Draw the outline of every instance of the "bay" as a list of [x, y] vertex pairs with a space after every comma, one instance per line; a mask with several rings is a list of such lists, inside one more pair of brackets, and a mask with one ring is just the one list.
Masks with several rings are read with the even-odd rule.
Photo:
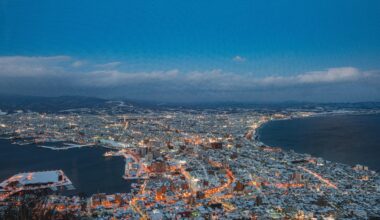
[[129, 192], [130, 188], [131, 182], [123, 179], [122, 177], [124, 170], [124, 159], [121, 157], [108, 157], [106, 158], [102, 155], [108, 150], [100, 147], [84, 147], [58, 151], [39, 147], [33, 145], [23, 145], [23, 146], [11, 144], [10, 140], [0, 140], [0, 182], [18, 173], [22, 172], [41, 171], [62, 169], [73, 183], [76, 190], [67, 192], [71, 194], [78, 193], [84, 193], [88, 195], [100, 192], [110, 193], [123, 192]]
[[271, 121], [261, 127], [258, 132], [259, 140], [270, 146], [277, 146], [287, 150], [291, 149], [300, 153], [306, 153], [332, 161], [353, 165], [360, 164], [369, 166], [370, 169], [380, 171], [380, 114], [371, 114], [369, 115], [345, 115], [323, 116], [285, 120]]

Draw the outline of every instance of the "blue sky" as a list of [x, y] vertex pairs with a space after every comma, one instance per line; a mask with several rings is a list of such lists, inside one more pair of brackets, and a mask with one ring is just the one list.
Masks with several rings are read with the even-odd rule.
[[[329, 0], [309, 1], [300, 0], [230, 1], [223, 0], [213, 1], [196, 0], [188, 1], [169, 0], [157, 1], [115, 1], [75, 0], [55, 1], [0, 0], [0, 78], [0, 92], [31, 94], [47, 94], [58, 95], [73, 94], [160, 100], [167, 101], [197, 100], [276, 101], [296, 100], [307, 101], [357, 101], [380, 100], [379, 82], [380, 56], [380, 1]], [[304, 83], [303, 76], [320, 80]], [[330, 95], [320, 94], [328, 90]]]

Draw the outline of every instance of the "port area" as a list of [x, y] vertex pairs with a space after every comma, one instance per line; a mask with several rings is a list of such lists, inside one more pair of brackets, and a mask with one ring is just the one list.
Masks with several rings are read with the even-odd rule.
[[0, 201], [3, 201], [9, 197], [20, 192], [25, 191], [32, 191], [44, 189], [50, 189], [56, 191], [60, 189], [64, 189], [71, 190], [75, 189], [70, 179], [66, 176], [62, 170], [54, 170], [52, 171], [30, 172], [24, 173], [20, 173], [13, 176], [4, 181], [0, 185]]
[[143, 162], [139, 156], [139, 155], [132, 151], [127, 149], [122, 149], [118, 151], [109, 151], [104, 154], [105, 157], [119, 156], [124, 157], [125, 163], [124, 175], [122, 177], [127, 180], [146, 179], [148, 178], [148, 171], [146, 166]]

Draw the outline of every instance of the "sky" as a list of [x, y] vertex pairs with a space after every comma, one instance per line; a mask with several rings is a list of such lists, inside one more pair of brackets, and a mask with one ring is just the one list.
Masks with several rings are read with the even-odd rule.
[[294, 0], [234, 0], [190, 0], [138, 0], [134, 1], [118, 0], [99, 1], [95, 0], [68, 0], [62, 1], [40, 0], [0, 0], [0, 93], [44, 96], [77, 95], [169, 102], [210, 102], [221, 101], [254, 102], [308, 101], [319, 102], [341, 102], [380, 101], [380, 0], [320, 0], [316, 1]]

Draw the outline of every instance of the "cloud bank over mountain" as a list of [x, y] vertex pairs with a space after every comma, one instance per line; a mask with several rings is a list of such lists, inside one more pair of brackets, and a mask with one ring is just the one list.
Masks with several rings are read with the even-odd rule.
[[264, 76], [257, 76], [253, 73], [235, 73], [221, 69], [199, 70], [195, 69], [184, 71], [177, 69], [146, 71], [131, 71], [128, 67], [128, 62], [116, 61], [101, 63], [95, 61], [79, 59], [68, 56], [2, 56], [0, 60], [0, 93], [7, 93], [26, 94], [33, 95], [82, 95], [106, 97], [122, 97], [136, 99], [179, 102], [216, 101], [285, 101], [289, 100], [308, 101], [380, 101], [380, 72], [376, 70], [362, 70], [351, 66], [335, 67], [318, 70], [313, 70], [308, 72], [285, 75], [281, 73], [269, 73]]

